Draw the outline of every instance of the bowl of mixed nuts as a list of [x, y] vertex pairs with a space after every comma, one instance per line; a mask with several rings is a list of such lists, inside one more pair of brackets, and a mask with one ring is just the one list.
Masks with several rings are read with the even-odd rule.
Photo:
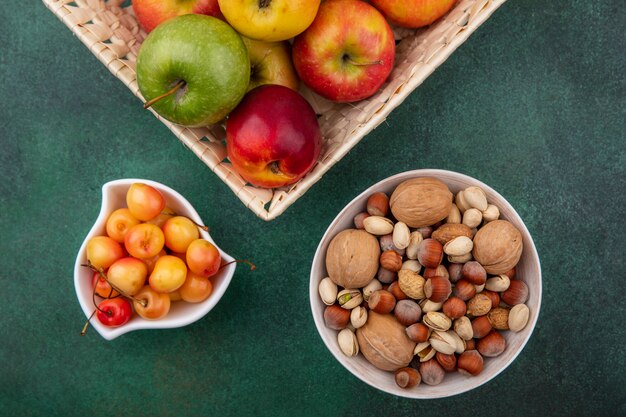
[[489, 381], [511, 364], [527, 343], [536, 324], [541, 302], [541, 271], [539, 258], [531, 236], [520, 217], [509, 203], [493, 189], [476, 179], [452, 171], [425, 169], [396, 174], [370, 187], [349, 203], [330, 224], [315, 253], [310, 276], [310, 301], [314, 320], [320, 336], [334, 357], [354, 375], [371, 386], [395, 395], [419, 399], [447, 397], [468, 391]]

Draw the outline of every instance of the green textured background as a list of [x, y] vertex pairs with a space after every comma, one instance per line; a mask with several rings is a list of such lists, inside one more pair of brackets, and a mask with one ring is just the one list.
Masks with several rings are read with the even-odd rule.
[[[394, 416], [407, 415], [548, 416], [626, 415], [624, 265], [625, 153], [625, 2], [512, 0], [506, 3], [379, 127], [367, 137], [277, 220], [267, 223], [255, 217], [209, 169], [179, 143], [39, 0], [24, 2], [0, 1], [0, 241], [2, 246], [0, 308], [0, 416], [239, 416]], [[442, 168], [469, 174], [492, 186], [510, 201], [529, 227], [542, 261], [544, 298], [538, 324], [528, 345], [510, 367], [491, 382], [466, 394], [442, 400], [410, 401], [379, 392], [356, 379], [327, 352], [314, 327], [308, 303], [308, 280], [313, 253], [328, 224], [345, 204], [370, 185], [394, 173], [418, 168]], [[72, 269], [77, 250], [99, 211], [102, 183], [122, 177], [148, 178], [167, 184], [189, 198], [211, 229], [214, 239], [229, 253], [254, 260], [259, 268], [253, 273], [240, 266], [223, 300], [208, 316], [191, 326], [174, 330], [133, 332], [108, 343], [92, 329], [85, 338], [78, 336], [85, 318], [74, 295]]]

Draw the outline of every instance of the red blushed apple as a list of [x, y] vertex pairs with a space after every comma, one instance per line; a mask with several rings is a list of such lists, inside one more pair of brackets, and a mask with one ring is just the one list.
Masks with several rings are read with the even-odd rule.
[[458, 0], [370, 0], [370, 3], [375, 7], [391, 22], [399, 26], [410, 28], [417, 28], [429, 25], [447, 13], [456, 2]]
[[133, 10], [142, 28], [148, 33], [161, 23], [174, 17], [187, 14], [202, 14], [216, 17], [225, 20], [219, 8], [218, 0], [133, 0], [132, 3]]
[[270, 188], [280, 187], [294, 183], [304, 176], [314, 165], [321, 151], [321, 133], [315, 112], [308, 102], [298, 93], [286, 87], [278, 85], [264, 85], [251, 90], [230, 115], [226, 123], [227, 154], [235, 170], [248, 182], [259, 187]]
[[301, 80], [311, 89], [327, 99], [338, 102], [354, 102], [371, 96], [380, 88], [390, 74], [394, 64], [395, 52], [395, 43], [392, 31], [383, 15], [369, 4], [359, 0], [327, 0], [321, 4], [317, 15], [312, 24], [300, 35], [295, 38], [292, 51], [295, 68]]

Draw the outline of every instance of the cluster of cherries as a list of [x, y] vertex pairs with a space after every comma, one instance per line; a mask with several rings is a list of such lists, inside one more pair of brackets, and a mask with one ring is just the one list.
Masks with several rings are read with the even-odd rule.
[[[106, 235], [92, 237], [86, 244], [87, 266], [93, 270], [92, 282], [93, 288], [94, 313], [99, 321], [106, 326], [115, 327], [126, 324], [135, 312], [144, 319], [153, 320], [161, 319], [168, 314], [172, 302], [180, 300], [192, 303], [202, 302], [210, 296], [213, 290], [211, 279], [220, 269], [222, 260], [218, 249], [210, 242], [200, 237], [199, 227], [207, 231], [205, 226], [198, 225], [187, 217], [178, 215], [166, 205], [166, 199], [159, 190], [147, 184], [133, 183], [126, 193], [126, 207], [117, 209], [110, 214], [106, 222]], [[84, 335], [89, 320], [82, 331]]]

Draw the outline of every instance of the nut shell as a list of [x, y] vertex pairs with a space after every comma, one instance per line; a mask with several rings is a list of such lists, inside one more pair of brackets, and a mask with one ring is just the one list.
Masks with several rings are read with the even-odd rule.
[[415, 228], [430, 226], [446, 218], [451, 210], [453, 196], [447, 185], [435, 178], [423, 177], [408, 180], [398, 185], [392, 194], [389, 201], [391, 210], [395, 218], [405, 223], [410, 227]]
[[418, 247], [417, 258], [420, 264], [427, 268], [437, 268], [441, 262], [443, 258], [443, 246], [437, 241], [431, 238], [427, 238], [429, 239], [424, 239]]
[[508, 322], [509, 314], [509, 310], [501, 307], [497, 307], [491, 310], [490, 310], [487, 316], [493, 328], [499, 330], [508, 330], [509, 328]]
[[434, 302], [443, 302], [448, 298], [451, 293], [451, 285], [450, 281], [446, 278], [441, 276], [434, 276], [428, 279], [427, 279], [424, 285], [424, 295], [430, 300]]
[[394, 371], [400, 368], [408, 366], [413, 357], [413, 353], [416, 343], [410, 340], [406, 334], [404, 326], [398, 322], [394, 316], [389, 314], [382, 315], [372, 311], [370, 311], [369, 317], [367, 323], [357, 330], [357, 338], [361, 352], [368, 361], [381, 370]]
[[390, 249], [391, 250], [385, 250], [380, 256], [380, 266], [390, 271], [395, 272], [399, 271], [402, 267], [402, 256], [395, 251]]
[[528, 287], [523, 281], [519, 280], [511, 280], [509, 286], [506, 291], [501, 293], [501, 300], [507, 304], [513, 306], [524, 303], [528, 300], [529, 291]]
[[425, 279], [417, 273], [410, 270], [403, 270], [398, 271], [398, 283], [401, 290], [410, 298], [420, 300], [425, 298], [424, 289]]
[[336, 284], [345, 288], [360, 288], [368, 284], [378, 271], [379, 265], [380, 248], [377, 239], [373, 236], [365, 231], [356, 229], [347, 229], [338, 233], [332, 240], [329, 245], [326, 255], [326, 266], [329, 276]]
[[490, 274], [498, 275], [508, 271], [516, 265], [520, 259], [523, 247], [522, 235], [518, 229], [511, 223], [505, 220], [495, 220], [488, 223], [479, 229], [474, 237], [474, 247], [472, 253], [474, 259], [480, 263], [485, 269]]
[[465, 236], [472, 239], [474, 235], [471, 228], [463, 224], [459, 223], [458, 224], [452, 223], [445, 223], [439, 227], [432, 233], [431, 237], [439, 242], [443, 245], [457, 237], [461, 236]]
[[506, 347], [506, 341], [504, 337], [498, 332], [496, 330], [492, 330], [489, 334], [484, 337], [476, 342], [476, 347], [478, 351], [482, 356], [489, 357], [494, 357], [498, 356], [503, 353]]
[[482, 357], [478, 351], [474, 350], [467, 350], [460, 354], [457, 360], [457, 368], [460, 373], [471, 376], [475, 376], [479, 374], [483, 369], [484, 361]]
[[430, 360], [420, 363], [419, 367], [419, 371], [422, 378], [422, 382], [426, 384], [431, 386], [440, 384], [443, 380], [445, 376], [445, 371], [437, 361], [435, 358], [430, 359]]

